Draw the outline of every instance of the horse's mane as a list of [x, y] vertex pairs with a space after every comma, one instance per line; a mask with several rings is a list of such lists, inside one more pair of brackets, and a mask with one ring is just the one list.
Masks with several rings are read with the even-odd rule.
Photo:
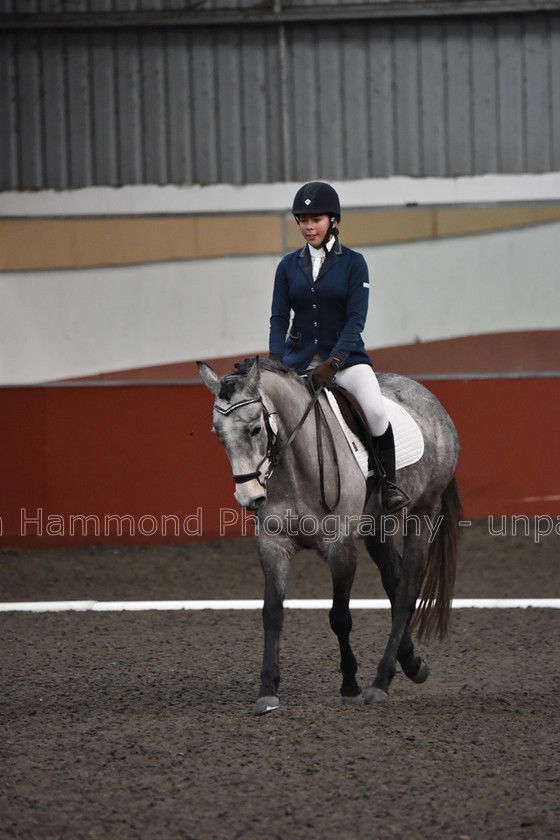
[[229, 401], [234, 392], [238, 389], [241, 378], [247, 376], [253, 367], [257, 363], [261, 371], [267, 371], [288, 376], [297, 381], [301, 379], [295, 371], [284, 364], [281, 360], [255, 356], [246, 358], [241, 362], [237, 362], [234, 366], [235, 370], [228, 374], [222, 379], [219, 397]]
[[281, 373], [295, 373], [292, 369], [285, 365], [281, 360], [265, 357], [263, 358], [257, 356], [245, 358], [242, 362], [234, 363], [235, 371], [229, 374], [233, 376], [237, 375], [246, 376], [257, 362], [260, 369]]

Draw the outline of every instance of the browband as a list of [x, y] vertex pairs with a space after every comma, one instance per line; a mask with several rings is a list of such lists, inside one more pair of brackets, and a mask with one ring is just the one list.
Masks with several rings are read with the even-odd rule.
[[261, 397], [257, 397], [237, 402], [233, 404], [226, 408], [215, 404], [214, 408], [223, 415], [227, 415], [236, 409], [258, 402], [262, 402]]

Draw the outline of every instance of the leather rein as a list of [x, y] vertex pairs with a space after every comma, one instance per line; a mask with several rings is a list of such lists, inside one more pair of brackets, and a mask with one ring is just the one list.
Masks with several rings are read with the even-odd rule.
[[[242, 474], [232, 474], [236, 485], [256, 479], [264, 488], [266, 482], [271, 476], [286, 451], [292, 444], [313, 409], [315, 414], [317, 434], [317, 453], [320, 479], [321, 503], [328, 512], [333, 512], [339, 504], [341, 493], [341, 482], [338, 456], [332, 432], [319, 400], [323, 388], [314, 390], [310, 378], [307, 378], [307, 384], [312, 396], [301, 418], [285, 442], [279, 448], [278, 443], [278, 429], [276, 421], [266, 407], [261, 396], [239, 401], [225, 408], [215, 405], [215, 409], [221, 414], [225, 416], [238, 409], [254, 403], [262, 403], [265, 427], [267, 434], [267, 448], [264, 456], [259, 463], [254, 472]], [[327, 503], [326, 497], [324, 467], [325, 463], [322, 428], [326, 429], [334, 463], [336, 467], [337, 477], [337, 494], [335, 503], [331, 506]], [[269, 466], [261, 481], [261, 467], [268, 459]]]

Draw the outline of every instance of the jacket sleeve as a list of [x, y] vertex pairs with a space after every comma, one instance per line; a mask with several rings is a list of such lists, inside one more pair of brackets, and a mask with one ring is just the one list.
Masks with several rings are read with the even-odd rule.
[[269, 352], [271, 356], [283, 357], [285, 349], [285, 341], [290, 321], [291, 310], [288, 279], [284, 260], [282, 260], [278, 266], [275, 277], [272, 302], [270, 323], [269, 340]]
[[330, 353], [344, 362], [348, 356], [360, 341], [361, 334], [365, 326], [368, 308], [369, 296], [369, 275], [366, 261], [362, 255], [354, 252], [350, 272], [348, 278], [348, 283], [344, 325], [336, 344]]

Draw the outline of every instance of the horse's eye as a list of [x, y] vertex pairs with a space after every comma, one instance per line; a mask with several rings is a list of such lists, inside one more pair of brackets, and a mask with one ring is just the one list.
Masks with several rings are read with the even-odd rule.
[[260, 425], [256, 426], [250, 431], [250, 436], [253, 437], [260, 433], [261, 427]]

